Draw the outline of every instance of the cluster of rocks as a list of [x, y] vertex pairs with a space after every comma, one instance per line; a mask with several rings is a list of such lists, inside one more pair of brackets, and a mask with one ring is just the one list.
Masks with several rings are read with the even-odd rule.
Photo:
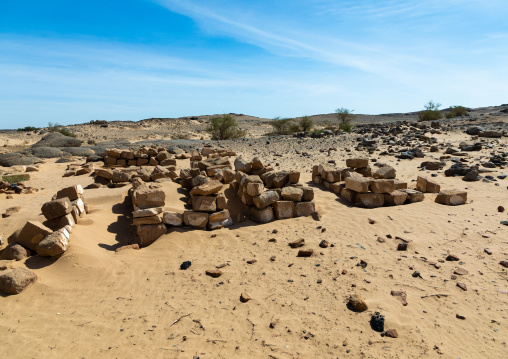
[[66, 171], [63, 175], [63, 177], [80, 176], [80, 175], [91, 174], [95, 169], [94, 164], [90, 162], [89, 163], [81, 164], [69, 164], [67, 167]]
[[6, 194], [8, 199], [13, 199], [12, 194], [29, 194], [34, 193], [39, 191], [35, 187], [28, 186], [22, 181], [26, 181], [30, 179], [30, 177], [27, 173], [22, 175], [2, 176], [0, 182], [0, 194]]
[[300, 172], [292, 171], [275, 171], [270, 167], [265, 167], [260, 158], [255, 158], [251, 161], [246, 161], [241, 158], [237, 158], [234, 163], [235, 167], [235, 171], [234, 176], [229, 183], [231, 188], [239, 197], [243, 204], [249, 207], [251, 217], [256, 221], [260, 223], [267, 223], [274, 220], [287, 219], [295, 217], [308, 216], [315, 212], [315, 205], [313, 201], [314, 195], [313, 189], [309, 187], [305, 187], [298, 183], [300, 178]]
[[79, 184], [59, 190], [51, 201], [44, 203], [41, 210], [46, 220], [42, 223], [38, 221], [29, 221], [20, 229], [14, 232], [9, 238], [9, 245], [0, 252], [0, 268], [6, 269], [0, 272], [0, 291], [9, 294], [18, 294], [27, 286], [37, 280], [36, 274], [25, 268], [12, 268], [12, 261], [20, 261], [35, 253], [41, 256], [56, 258], [60, 256], [68, 249], [70, 236], [73, 226], [88, 213], [88, 207], [83, 196], [83, 189]]
[[105, 165], [111, 167], [116, 166], [120, 167], [143, 166], [175, 166], [176, 162], [170, 153], [163, 147], [152, 146], [150, 147], [144, 146], [136, 151], [115, 149], [117, 148], [110, 149], [106, 149], [103, 160]]
[[375, 163], [379, 168], [374, 171], [369, 165], [369, 158], [351, 158], [346, 160], [346, 168], [339, 168], [329, 165], [313, 165], [312, 179], [314, 183], [322, 185], [351, 203], [367, 208], [375, 208], [383, 206], [391, 206], [424, 201], [424, 193], [437, 193], [436, 202], [444, 204], [462, 204], [467, 201], [467, 192], [454, 190], [450, 191], [441, 191], [440, 185], [433, 180], [423, 176], [418, 176], [417, 180], [416, 189], [409, 189], [407, 183], [396, 179], [396, 170], [391, 166]]
[[135, 178], [140, 178], [143, 182], [158, 181], [168, 179], [172, 180], [177, 178], [179, 176], [176, 172], [176, 159], [171, 159], [170, 165], [166, 166], [158, 165], [154, 167], [152, 166], [144, 166], [140, 168], [131, 168], [121, 169], [117, 168], [113, 169], [109, 168], [96, 168], [94, 174], [94, 183], [88, 186], [90, 188], [99, 188], [105, 186], [112, 188], [122, 187], [127, 185]]
[[[236, 156], [236, 153], [230, 150], [217, 150], [210, 147], [203, 147], [201, 150], [201, 154], [197, 151], [193, 150], [190, 154], [190, 158], [191, 170], [199, 170], [204, 176], [213, 177], [223, 182], [225, 181], [223, 173], [224, 170], [231, 170], [232, 166], [229, 159], [225, 157]], [[181, 177], [182, 181], [182, 186], [186, 188], [190, 188], [193, 186], [189, 181], [189, 176]]]
[[153, 243], [162, 235], [166, 233], [166, 227], [162, 220], [161, 216], [165, 202], [165, 192], [160, 188], [160, 184], [146, 184], [141, 178], [137, 177], [132, 180], [132, 187], [129, 191], [134, 209], [133, 214], [133, 223], [137, 228], [137, 234], [139, 237], [139, 247], [145, 247]]
[[[181, 185], [185, 188], [190, 189], [190, 199], [189, 203], [192, 207], [192, 210], [186, 211], [181, 215], [175, 213], [165, 215], [165, 223], [174, 226], [180, 226], [182, 223], [188, 226], [200, 228], [207, 228], [211, 230], [229, 226], [233, 224], [230, 213], [227, 209], [227, 200], [224, 194], [222, 193], [223, 185], [218, 179], [213, 179], [207, 175], [207, 170], [200, 171], [199, 167], [190, 169], [182, 169], [180, 172]], [[220, 177], [225, 178], [229, 176], [223, 176], [221, 172], [226, 171], [231, 172], [228, 167], [223, 169], [215, 169], [211, 174], [215, 175], [221, 173]], [[200, 164], [204, 162], [199, 161]]]

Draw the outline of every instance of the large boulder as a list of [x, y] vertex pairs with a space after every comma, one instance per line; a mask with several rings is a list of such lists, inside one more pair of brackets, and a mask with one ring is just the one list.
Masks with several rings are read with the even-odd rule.
[[19, 268], [10, 269], [0, 272], [0, 291], [6, 294], [18, 294], [23, 291], [26, 287], [37, 280], [37, 276], [34, 272], [22, 267], [17, 267]]
[[12, 243], [11, 243], [0, 252], [0, 260], [14, 260], [18, 261], [22, 260], [26, 258], [30, 255], [30, 251], [19, 244], [14, 242]]
[[38, 142], [32, 146], [32, 148], [37, 147], [80, 147], [83, 141], [77, 139], [72, 137], [66, 136], [58, 132], [51, 132], [45, 136]]
[[7, 153], [5, 154], [1, 154], [0, 157], [0, 166], [6, 167], [10, 167], [20, 165], [32, 165], [41, 161], [39, 158], [32, 156], [26, 156], [20, 153]]
[[165, 194], [163, 190], [157, 189], [152, 189], [145, 187], [141, 187], [134, 191], [133, 199], [133, 203], [136, 209], [142, 209], [156, 207], [164, 207], [165, 203]]
[[63, 228], [49, 235], [39, 242], [36, 248], [37, 253], [42, 256], [54, 257], [62, 254], [68, 249], [69, 233], [65, 228]]
[[44, 158], [58, 158], [63, 156], [64, 154], [59, 148], [49, 147], [35, 147], [30, 150], [30, 151], [35, 157]]

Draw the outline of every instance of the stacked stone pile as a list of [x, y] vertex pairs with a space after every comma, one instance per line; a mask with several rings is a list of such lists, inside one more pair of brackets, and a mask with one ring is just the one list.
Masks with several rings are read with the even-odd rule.
[[114, 149], [106, 149], [104, 157], [104, 165], [111, 167], [116, 166], [120, 167], [143, 166], [152, 166], [154, 167], [159, 165], [164, 166], [176, 166], [176, 161], [168, 151], [163, 147], [154, 146], [150, 147], [143, 146], [138, 151]]
[[138, 169], [125, 169], [97, 168], [94, 173], [95, 177], [95, 183], [89, 186], [92, 188], [98, 188], [103, 186], [114, 187], [122, 187], [129, 184], [134, 178], [139, 178], [144, 182], [156, 181], [161, 179], [168, 178], [172, 180], [176, 179], [178, 175], [176, 172], [176, 160], [173, 159], [175, 165], [164, 166], [160, 165], [154, 166], [145, 166]]
[[424, 193], [438, 193], [435, 202], [445, 204], [464, 204], [468, 198], [466, 192], [456, 190], [442, 191], [440, 185], [435, 181], [424, 176], [418, 176], [415, 190], [408, 188], [407, 183], [396, 179], [396, 171], [392, 166], [379, 164], [377, 170], [372, 171], [367, 158], [352, 158], [346, 160], [346, 168], [338, 168], [328, 165], [317, 165], [313, 167], [312, 179], [316, 184], [320, 184], [350, 202], [366, 208], [374, 208], [384, 206], [403, 205], [401, 204], [420, 202], [424, 200]]
[[[83, 189], [79, 184], [59, 190], [51, 201], [44, 203], [41, 210], [46, 219], [43, 223], [36, 221], [29, 221], [9, 238], [10, 244], [0, 252], [0, 261], [23, 260], [34, 252], [41, 256], [57, 257], [63, 254], [69, 247], [70, 234], [74, 225], [88, 213], [88, 207], [83, 196]], [[0, 271], [0, 291], [9, 294], [18, 294], [30, 284], [37, 280], [37, 275], [28, 269], [19, 267], [13, 269], [8, 265]]]
[[310, 215], [315, 212], [315, 205], [313, 201], [314, 195], [313, 189], [299, 184], [300, 173], [295, 171], [284, 171], [276, 172], [270, 167], [266, 167], [258, 157], [249, 162], [241, 158], [235, 160], [235, 171], [234, 179], [229, 182], [230, 186], [234, 192], [238, 195], [243, 204], [249, 207], [251, 216], [256, 221], [260, 223], [266, 223], [276, 220]]
[[78, 176], [87, 174], [91, 174], [94, 170], [95, 168], [93, 163], [89, 162], [81, 165], [79, 164], [69, 164], [66, 171], [63, 176], [64, 177]]

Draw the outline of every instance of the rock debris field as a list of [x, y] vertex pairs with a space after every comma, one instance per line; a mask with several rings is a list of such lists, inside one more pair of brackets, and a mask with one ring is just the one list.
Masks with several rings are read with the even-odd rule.
[[[508, 186], [507, 174], [508, 148], [507, 117], [502, 107], [472, 110], [467, 117], [433, 122], [415, 122], [411, 115], [362, 118], [352, 133], [321, 136], [265, 136], [266, 121], [239, 115], [239, 122], [253, 134], [243, 139], [216, 141], [193, 139], [173, 139], [167, 134], [183, 127], [175, 125], [155, 139], [155, 133], [167, 123], [161, 119], [134, 124], [76, 125], [77, 139], [57, 134], [33, 134], [29, 144], [19, 143], [20, 134], [1, 133], [0, 232], [0, 351], [12, 358], [51, 357], [262, 358], [506, 358], [508, 354]], [[201, 135], [202, 117], [182, 119], [192, 134]], [[121, 125], [125, 137], [117, 137]], [[137, 125], [145, 131], [135, 134]]]

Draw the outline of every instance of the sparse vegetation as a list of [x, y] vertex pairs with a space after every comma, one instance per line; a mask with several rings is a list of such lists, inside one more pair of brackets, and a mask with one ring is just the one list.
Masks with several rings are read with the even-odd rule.
[[30, 175], [28, 174], [17, 174], [13, 175], [6, 175], [0, 176], [0, 179], [7, 182], [11, 183], [16, 183], [30, 180]]
[[49, 122], [48, 125], [48, 131], [51, 132], [58, 132], [66, 136], [75, 138], [77, 136], [66, 128], [56, 123]]
[[274, 130], [274, 133], [280, 135], [289, 134], [298, 131], [296, 127], [294, 126], [293, 119], [289, 118], [285, 118], [281, 119], [278, 117], [273, 120], [270, 123]]
[[211, 140], [223, 140], [227, 139], [244, 137], [246, 135], [246, 131], [238, 128], [238, 124], [236, 120], [233, 116], [224, 114], [224, 116], [211, 118], [207, 130], [211, 135]]
[[23, 128], [18, 128], [17, 131], [22, 131], [26, 132], [39, 130], [38, 129], [38, 128], [31, 126], [27, 126]]
[[443, 116], [439, 109], [441, 105], [440, 103], [435, 103], [431, 100], [425, 105], [424, 106], [425, 110], [421, 111], [418, 116], [418, 120], [419, 122], [426, 121], [433, 121], [441, 119]]
[[346, 108], [339, 108], [336, 110], [336, 114], [340, 124], [339, 127], [342, 131], [346, 132], [350, 132], [353, 130], [354, 126], [353, 122], [356, 116], [352, 114], [353, 110], [350, 110]]
[[177, 133], [173, 135], [172, 134], [172, 139], [190, 139], [191, 137], [191, 133], [187, 132], [182, 132], [184, 133]]
[[445, 115], [446, 118], [449, 119], [461, 116], [465, 116], [468, 112], [466, 108], [463, 106], [452, 106], [449, 111]]
[[305, 116], [301, 118], [299, 122], [299, 126], [302, 131], [307, 132], [311, 130], [314, 126], [314, 121], [307, 116]]

